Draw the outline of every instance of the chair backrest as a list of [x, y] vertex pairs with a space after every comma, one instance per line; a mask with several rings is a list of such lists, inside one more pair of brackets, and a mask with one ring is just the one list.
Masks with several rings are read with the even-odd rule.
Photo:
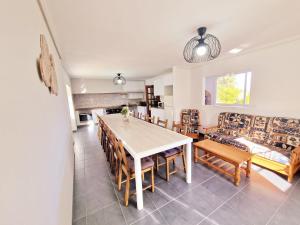
[[195, 133], [199, 132], [199, 128], [201, 124], [200, 123], [200, 115], [199, 110], [195, 109], [184, 109], [181, 111], [180, 118], [180, 122], [182, 125], [187, 126], [188, 132], [191, 133]]
[[148, 122], [149, 122], [154, 124], [155, 122], [155, 116], [150, 117], [148, 118]]
[[144, 120], [151, 123], [155, 123], [155, 116], [150, 117], [147, 113], [144, 118]]
[[123, 144], [121, 140], [116, 139], [115, 146], [116, 151], [118, 158], [118, 159], [121, 164], [121, 166], [123, 166], [126, 170], [127, 171], [129, 170], [126, 154], [124, 149]]
[[157, 119], [157, 123], [155, 123], [159, 126], [164, 127], [162, 128], [167, 128], [168, 124], [168, 119], [164, 120], [160, 120], [159, 116]]
[[183, 125], [179, 123], [177, 123], [174, 121], [173, 120], [172, 126], [172, 130], [178, 133], [185, 135], [187, 134], [188, 128], [186, 125]]

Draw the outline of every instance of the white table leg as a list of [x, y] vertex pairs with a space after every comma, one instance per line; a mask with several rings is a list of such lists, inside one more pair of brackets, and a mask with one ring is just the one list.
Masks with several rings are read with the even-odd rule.
[[143, 208], [143, 190], [142, 185], [141, 168], [141, 159], [137, 158], [134, 159], [135, 167], [135, 174], [136, 192], [137, 206], [138, 210], [144, 209]]
[[192, 159], [191, 144], [192, 143], [187, 143], [186, 146], [186, 181], [187, 183], [191, 183], [191, 175]]

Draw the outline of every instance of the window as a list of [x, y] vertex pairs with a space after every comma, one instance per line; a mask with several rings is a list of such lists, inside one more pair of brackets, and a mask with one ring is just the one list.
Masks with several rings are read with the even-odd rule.
[[251, 77], [252, 76], [251, 72], [244, 72], [246, 73], [228, 74], [224, 76], [220, 76], [206, 77], [205, 80], [205, 105], [249, 105], [250, 101], [250, 97]]

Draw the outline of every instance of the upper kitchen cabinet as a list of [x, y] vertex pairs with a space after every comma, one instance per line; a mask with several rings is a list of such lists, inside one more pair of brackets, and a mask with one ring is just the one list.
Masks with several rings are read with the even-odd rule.
[[122, 86], [122, 90], [125, 92], [144, 92], [145, 90], [145, 82], [143, 81], [127, 81], [125, 85]]
[[80, 94], [111, 93], [115, 93], [140, 92], [144, 92], [144, 81], [127, 81], [125, 85], [114, 85], [111, 79], [71, 79], [73, 95], [74, 94]]

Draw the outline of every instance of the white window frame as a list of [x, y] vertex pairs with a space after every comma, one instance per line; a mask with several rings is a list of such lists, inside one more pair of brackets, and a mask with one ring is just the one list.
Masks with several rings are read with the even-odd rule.
[[[251, 83], [252, 85], [253, 76], [253, 72], [252, 74], [251, 70], [247, 70], [247, 71], [227, 73], [223, 75], [211, 76], [204, 77], [204, 87], [206, 84], [206, 79], [209, 77], [215, 77], [215, 86], [214, 101], [212, 105], [226, 107], [248, 107], [251, 103], [251, 92], [252, 86], [251, 84], [249, 89], [250, 95], [250, 99], [249, 104], [246, 104], [246, 96], [247, 90], [248, 78], [249, 72], [251, 76]], [[244, 100], [243, 98], [244, 103], [242, 104], [227, 104], [217, 103], [217, 78], [222, 77], [229, 75], [236, 75], [239, 74], [245, 74], [244, 92]], [[204, 106], [205, 104], [205, 99], [204, 101]], [[205, 90], [206, 86], [204, 89]]]

